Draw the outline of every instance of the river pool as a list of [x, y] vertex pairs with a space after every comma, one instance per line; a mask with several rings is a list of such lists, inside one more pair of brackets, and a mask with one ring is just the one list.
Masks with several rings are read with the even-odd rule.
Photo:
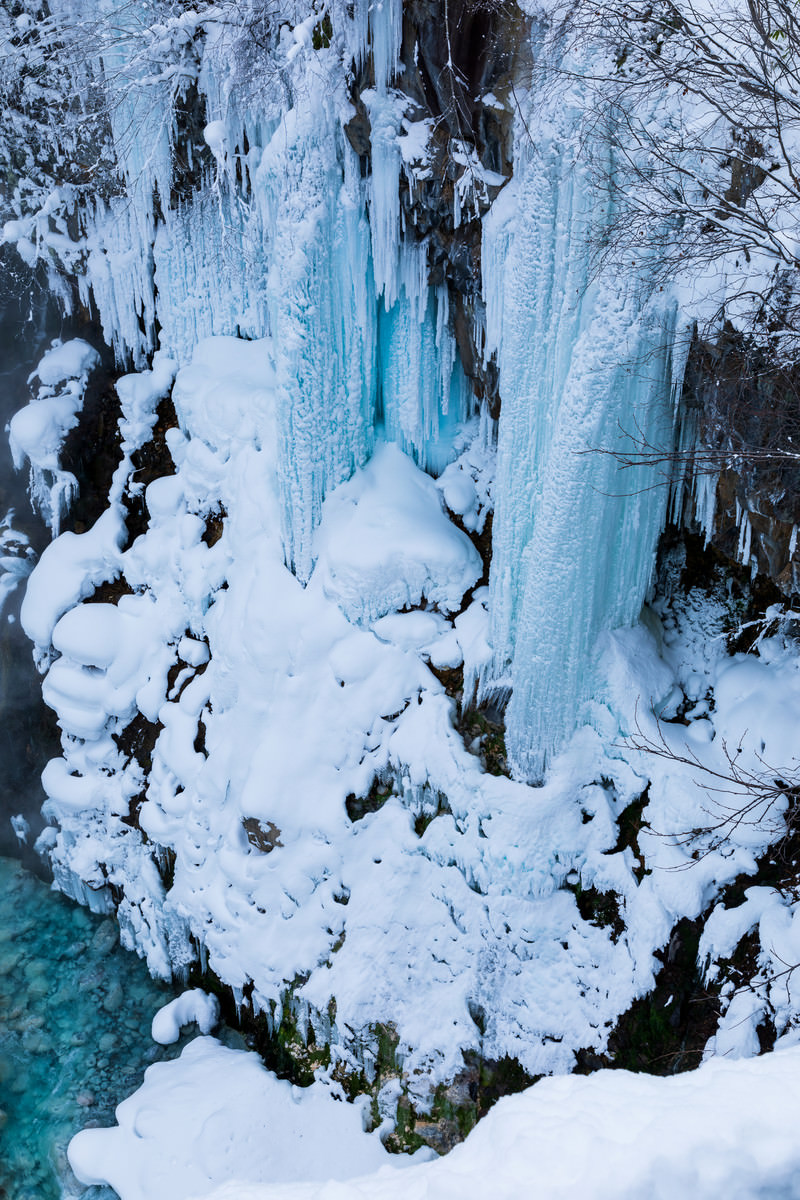
[[0, 857], [0, 1199], [5, 1200], [105, 1200], [116, 1195], [107, 1189], [81, 1187], [70, 1172], [65, 1151], [71, 1136], [82, 1126], [114, 1124], [114, 1106], [138, 1087], [149, 1063], [178, 1054], [188, 1038], [168, 1048], [153, 1044], [149, 1029], [155, 1011], [174, 996], [173, 989], [150, 978], [143, 962], [119, 946], [118, 927], [112, 919], [97, 916], [71, 903], [13, 860]]

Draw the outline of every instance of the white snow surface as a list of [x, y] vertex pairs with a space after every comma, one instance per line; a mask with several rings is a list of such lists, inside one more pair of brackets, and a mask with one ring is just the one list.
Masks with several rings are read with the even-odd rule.
[[99, 353], [81, 338], [64, 342], [56, 340], [37, 365], [29, 380], [39, 379], [40, 385], [32, 401], [13, 415], [8, 427], [9, 443], [15, 468], [19, 471], [27, 459], [30, 465], [30, 493], [32, 502], [39, 510], [55, 536], [59, 533], [61, 520], [77, 491], [77, 482], [74, 475], [61, 469], [60, 454], [63, 442], [69, 431], [77, 425], [89, 374], [99, 362]]
[[110, 507], [101, 516], [91, 529], [82, 534], [64, 533], [47, 546], [29, 579], [21, 609], [21, 622], [26, 634], [40, 651], [45, 652], [50, 645], [53, 631], [58, 619], [82, 599], [90, 594], [99, 583], [118, 575], [118, 551], [124, 540], [124, 520], [118, 508]]
[[185, 1200], [208, 1195], [234, 1177], [241, 1185], [291, 1182], [298, 1178], [321, 1180], [338, 1179], [377, 1170], [389, 1162], [400, 1168], [408, 1161], [389, 1156], [376, 1133], [364, 1133], [361, 1107], [332, 1099], [330, 1089], [319, 1082], [301, 1090], [267, 1072], [256, 1054], [228, 1049], [212, 1037], [196, 1037], [177, 1060], [148, 1067], [142, 1087], [117, 1107], [117, 1128], [83, 1130], [72, 1139], [68, 1151], [71, 1167], [81, 1183], [109, 1183], [123, 1200]]
[[[486, 587], [454, 619], [451, 614], [478, 567], [466, 537], [447, 522], [436, 486], [396, 447], [380, 446], [370, 464], [324, 501], [316, 567], [305, 589], [285, 565], [274, 427], [276, 386], [270, 340], [207, 339], [177, 378], [174, 395], [181, 427], [167, 434], [176, 470], [148, 487], [149, 528], [122, 552], [119, 500], [88, 533], [57, 538], [32, 575], [23, 611], [25, 626], [56, 658], [43, 684], [64, 732], [62, 754], [44, 772], [48, 814], [60, 824], [51, 853], [60, 887], [96, 903], [109, 882], [121, 890], [121, 936], [162, 976], [192, 960], [198, 943], [215, 973], [277, 1025], [289, 1011], [302, 1033], [311, 1026], [349, 1066], [371, 1074], [369, 1026], [391, 1020], [415, 1102], [425, 1107], [434, 1083], [459, 1073], [463, 1050], [518, 1057], [529, 1072], [569, 1071], [580, 1046], [602, 1051], [615, 1018], [654, 984], [655, 952], [667, 944], [676, 921], [706, 911], [722, 885], [756, 868], [756, 858], [781, 831], [782, 801], [715, 839], [719, 803], [702, 770], [726, 770], [728, 746], [744, 769], [795, 768], [791, 734], [800, 719], [800, 673], [795, 649], [779, 637], [762, 641], [758, 655], [728, 657], [719, 634], [725, 602], [695, 597], [662, 606], [642, 625], [608, 634], [598, 647], [598, 685], [589, 715], [538, 789], [484, 773], [481, 740], [468, 751], [454, 726], [453, 703], [426, 664], [463, 665], [468, 689], [490, 656]], [[800, 1007], [794, 988], [769, 983], [779, 957], [795, 953], [794, 907], [777, 890], [761, 913], [764, 993], [743, 1018], [739, 999], [726, 1022], [740, 1033], [724, 1052], [751, 1053], [757, 1024], [768, 1011], [782, 1033], [794, 1027]], [[617, 896], [623, 936], [580, 916], [574, 881]], [[149, 775], [114, 740], [139, 713], [156, 727]], [[650, 785], [637, 850], [616, 851], [616, 817]], [[131, 590], [114, 605], [79, 603], [95, 583], [122, 574]], [[620, 740], [631, 734], [671, 748], [679, 758], [658, 758]], [[731, 952], [723, 932], [703, 945], [711, 967]], [[669, 723], [684, 694], [696, 707], [689, 725]], [[168, 852], [175, 859], [168, 893], [156, 866]], [[134, 802], [149, 843], [123, 821]], [[381, 799], [362, 810], [352, 804], [374, 787]], [[686, 838], [706, 809], [709, 829]], [[212, 517], [219, 536], [203, 537]], [[429, 605], [397, 614], [398, 604]], [[115, 494], [126, 487], [122, 462]]]
[[201, 1034], [210, 1034], [219, 1022], [219, 1004], [217, 998], [199, 989], [191, 989], [184, 992], [159, 1010], [153, 1018], [151, 1034], [154, 1041], [162, 1045], [171, 1044], [179, 1040], [182, 1027], [196, 1022]]
[[444, 1158], [395, 1175], [387, 1171], [342, 1183], [257, 1187], [230, 1184], [213, 1193], [213, 1200], [409, 1200], [481, 1200], [489, 1194], [494, 1200], [572, 1200], [579, 1195], [589, 1200], [721, 1200], [794, 1200], [800, 1193], [800, 1157], [795, 1118], [800, 1092], [800, 1054], [796, 1048], [737, 1063], [716, 1060], [693, 1072], [665, 1079], [606, 1070], [589, 1077], [546, 1079], [519, 1096], [503, 1098], [462, 1144]]
[[418, 606], [424, 598], [446, 615], [459, 609], [463, 595], [482, 574], [482, 562], [471, 541], [446, 518], [435, 482], [417, 468], [395, 445], [379, 445], [369, 464], [330, 496], [323, 505], [322, 521], [315, 537], [316, 569], [326, 596], [336, 601], [351, 622], [371, 622], [394, 611]]
[[98, 363], [99, 356], [96, 350], [82, 339], [73, 339], [66, 342], [57, 342], [47, 351], [39, 362], [33, 374], [38, 377], [43, 385], [52, 387], [67, 381], [85, 378]]
[[789, 1200], [799, 1195], [800, 1147], [796, 1134], [796, 1114], [800, 1098], [800, 1046], [737, 1062], [716, 1059], [687, 1074], [661, 1078], [619, 1071], [543, 1080], [519, 1095], [502, 1099], [465, 1140], [442, 1159], [416, 1164], [385, 1154], [376, 1136], [362, 1133], [358, 1111], [335, 1100], [320, 1082], [303, 1092], [265, 1073], [254, 1055], [225, 1049], [212, 1039], [199, 1037], [185, 1049], [180, 1059], [148, 1068], [143, 1086], [117, 1109], [118, 1127], [80, 1132], [69, 1146], [70, 1163], [82, 1182], [110, 1182], [124, 1200], [403, 1200], [520, 1200], [521, 1196], [544, 1200], [673, 1200], [685, 1196], [697, 1200]]

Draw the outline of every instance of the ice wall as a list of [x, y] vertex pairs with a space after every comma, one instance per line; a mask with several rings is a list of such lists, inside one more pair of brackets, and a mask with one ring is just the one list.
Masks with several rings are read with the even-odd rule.
[[[490, 605], [493, 660], [481, 681], [483, 695], [499, 688], [514, 688], [507, 712], [507, 747], [515, 775], [528, 781], [540, 778], [548, 759], [573, 732], [595, 685], [595, 651], [599, 633], [636, 622], [647, 592], [666, 509], [669, 479], [663, 466], [622, 475], [614, 452], [634, 449], [636, 441], [669, 449], [688, 340], [680, 336], [677, 304], [668, 292], [648, 284], [646, 256], [623, 273], [597, 264], [598, 216], [612, 224], [614, 213], [581, 144], [585, 115], [577, 86], [545, 100], [526, 98], [527, 120], [520, 119], [515, 151], [515, 178], [496, 203], [484, 225], [483, 284], [487, 310], [486, 354], [497, 354], [501, 397]], [[603, 172], [613, 178], [614, 163], [609, 150]]]
[[[107, 338], [120, 355], [142, 365], [157, 341], [183, 364], [203, 337], [222, 334], [273, 338], [280, 395], [278, 421], [284, 555], [302, 581], [308, 580], [313, 564], [312, 539], [325, 495], [370, 457], [376, 425], [425, 466], [442, 468], [453, 458], [456, 427], [469, 414], [470, 398], [449, 325], [446, 291], [428, 286], [426, 244], [401, 243], [399, 193], [401, 120], [409, 100], [392, 87], [400, 58], [401, 4], [332, 10], [332, 32], [320, 35], [316, 11], [299, 20], [295, 9], [269, 22], [269, 40], [251, 77], [247, 76], [246, 24], [199, 18], [188, 28], [185, 15], [161, 37], [170, 45], [192, 33], [195, 79], [208, 120], [201, 147], [182, 142], [174, 114], [176, 91], [155, 81], [143, 112], [132, 80], [146, 78], [147, 67], [134, 37], [120, 39], [106, 83], [122, 91], [112, 128], [127, 192], [99, 205], [85, 216], [87, 257], [82, 289], [96, 300]], [[362, 93], [371, 118], [371, 161], [367, 177], [343, 130], [353, 114], [346, 73], [370, 55], [375, 85]], [[182, 190], [176, 161], [193, 157], [200, 180]]]
[[[158, 342], [182, 365], [209, 334], [272, 339], [281, 531], [284, 560], [304, 584], [313, 574], [315, 532], [326, 496], [370, 459], [377, 435], [397, 444], [425, 469], [439, 474], [457, 457], [461, 426], [475, 404], [455, 346], [447, 287], [429, 285], [427, 242], [402, 234], [399, 188], [406, 165], [402, 131], [418, 114], [399, 87], [402, 3], [387, 0], [379, 5], [278, 11], [256, 29], [254, 11], [230, 21], [228, 7], [173, 16], [152, 27], [125, 3], [113, 5], [120, 31], [96, 60], [111, 98], [109, 122], [126, 190], [84, 210], [84, 293], [96, 300], [107, 336], [120, 357], [142, 364]], [[666, 502], [662, 477], [642, 471], [632, 483], [619, 477], [614, 451], [638, 437], [655, 446], [670, 444], [683, 354], [674, 299], [647, 283], [647, 257], [616, 274], [594, 262], [592, 239], [614, 220], [609, 187], [598, 187], [596, 150], [590, 168], [581, 143], [588, 100], [577, 83], [517, 94], [514, 178], [484, 220], [485, 356], [496, 355], [501, 399], [490, 599], [491, 661], [482, 667], [479, 695], [512, 690], [507, 722], [510, 760], [517, 777], [533, 780], [577, 725], [595, 685], [593, 664], [598, 633], [636, 621], [646, 591]], [[347, 132], [353, 117], [353, 72], [363, 72], [358, 98], [368, 119], [369, 156], [360, 158]], [[207, 119], [201, 139], [180, 123], [183, 100]], [[476, 163], [453, 143], [450, 159], [474, 182]], [[600, 172], [614, 179], [610, 150]], [[452, 188], [459, 221], [460, 181]]]

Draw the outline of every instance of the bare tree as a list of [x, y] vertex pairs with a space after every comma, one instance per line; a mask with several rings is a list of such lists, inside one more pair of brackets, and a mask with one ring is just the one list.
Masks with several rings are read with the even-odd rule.
[[742, 745], [731, 747], [726, 741], [721, 742], [723, 761], [718, 767], [707, 764], [689, 746], [677, 751], [667, 738], [661, 721], [654, 712], [656, 731], [654, 735], [645, 731], [637, 714], [634, 733], [625, 740], [625, 748], [688, 768], [707, 798], [703, 814], [706, 819], [695, 827], [670, 835], [677, 843], [692, 848], [693, 858], [702, 857], [723, 847], [743, 825], [755, 827], [769, 838], [784, 841], [800, 824], [800, 772], [796, 764], [778, 769], [756, 754], [759, 766], [754, 769], [741, 763]]
[[[574, 74], [590, 89], [585, 147], [612, 202], [594, 233], [598, 261], [634, 265], [654, 239], [659, 243], [658, 265], [648, 258], [648, 267], [667, 279], [679, 272], [724, 273], [715, 295], [713, 282], [708, 291], [707, 324], [719, 327], [728, 316], [739, 330], [768, 339], [774, 355], [793, 358], [800, 338], [800, 305], [797, 294], [800, 247], [800, 26], [793, 0], [734, 0], [709, 5], [690, 0], [660, 0], [618, 4], [603, 0], [596, 3], [566, 3], [551, 24], [550, 36], [561, 52], [540, 57], [539, 73]], [[611, 159], [592, 150], [611, 143]]]

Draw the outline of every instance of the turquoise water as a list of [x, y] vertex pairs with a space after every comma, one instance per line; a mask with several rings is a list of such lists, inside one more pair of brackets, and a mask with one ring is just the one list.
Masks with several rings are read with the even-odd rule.
[[117, 1196], [108, 1189], [86, 1188], [76, 1182], [66, 1161], [66, 1146], [77, 1129], [92, 1125], [113, 1125], [115, 1105], [140, 1085], [145, 1068], [153, 1061], [177, 1056], [184, 1042], [163, 1049], [150, 1040], [150, 1023], [156, 1010], [174, 996], [172, 989], [149, 978], [144, 963], [119, 947], [116, 923], [80, 909], [24, 870], [18, 862], [0, 857], [0, 1200], [61, 1200], [66, 1197], [96, 1200]]

